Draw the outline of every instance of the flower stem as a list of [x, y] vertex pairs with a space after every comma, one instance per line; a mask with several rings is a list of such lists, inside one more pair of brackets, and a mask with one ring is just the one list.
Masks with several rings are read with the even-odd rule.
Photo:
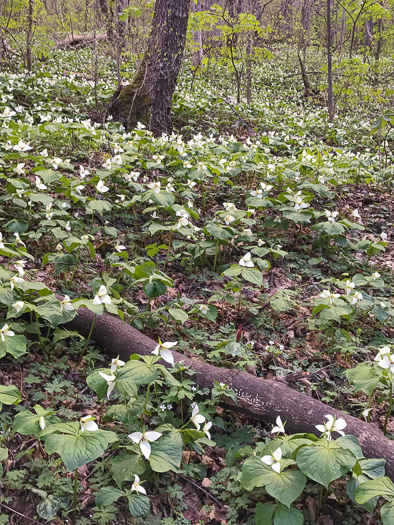
[[149, 398], [150, 389], [151, 383], [148, 383], [146, 398], [145, 399], [144, 410], [142, 414], [141, 421], [141, 429], [143, 428], [144, 420], [144, 416], [146, 412], [148, 402]]
[[217, 239], [216, 244], [216, 248], [214, 261], [213, 270], [214, 271], [216, 270], [216, 266], [218, 254], [219, 241]]
[[163, 272], [165, 270], [169, 255], [170, 249], [171, 249], [172, 241], [172, 235], [173, 233], [171, 229], [169, 235], [168, 247], [164, 264]]
[[76, 523], [77, 507], [77, 501], [78, 481], [78, 469], [75, 469], [74, 474], [74, 482], [73, 501], [73, 516], [72, 521], [73, 525], [77, 524]]
[[393, 396], [392, 398], [393, 390], [393, 384], [391, 380], [390, 383], [390, 391], [389, 395], [390, 399], [389, 400], [389, 406], [387, 411], [383, 430], [385, 436], [387, 433], [387, 426], [390, 415], [392, 410], [393, 404]]
[[78, 362], [78, 364], [79, 366], [81, 362], [83, 357], [84, 356], [92, 333], [96, 318], [96, 314], [94, 314], [94, 316], [90, 330], [84, 347], [79, 357]]

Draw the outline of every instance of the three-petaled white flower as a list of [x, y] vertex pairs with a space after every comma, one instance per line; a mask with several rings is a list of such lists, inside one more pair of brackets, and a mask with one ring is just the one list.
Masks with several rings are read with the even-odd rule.
[[381, 277], [381, 274], [377, 272], [374, 272], [371, 276], [372, 280], [376, 280]]
[[115, 156], [110, 160], [114, 163], [120, 165], [122, 164], [122, 160], [121, 155], [117, 155]]
[[355, 287], [356, 286], [354, 282], [350, 280], [346, 280], [345, 283], [345, 289], [346, 295], [349, 295], [351, 292]]
[[15, 309], [17, 312], [18, 314], [24, 307], [24, 302], [22, 301], [17, 301], [16, 303], [12, 304], [12, 305]]
[[369, 415], [369, 414], [372, 410], [372, 408], [367, 408], [362, 411], [361, 416], [363, 416], [367, 422]]
[[23, 281], [25, 280], [21, 278], [16, 276], [14, 276], [10, 278], [11, 291], [12, 290], [13, 290], [16, 285], [17, 287], [17, 283], [25, 282]]
[[74, 309], [72, 302], [69, 296], [65, 294], [64, 298], [60, 303], [61, 312], [63, 312], [63, 310], [69, 311], [73, 311]]
[[81, 165], [79, 166], [80, 176], [82, 179], [86, 176], [90, 174], [90, 172]]
[[235, 207], [234, 203], [228, 202], [224, 202], [223, 205], [226, 211], [230, 213], [236, 211], [236, 205]]
[[150, 443], [155, 441], [159, 439], [162, 435], [161, 433], [153, 431], [143, 432], [135, 432], [127, 436], [132, 440], [132, 441], [139, 445], [141, 452], [148, 461], [151, 453], [151, 447]]
[[35, 176], [35, 183], [37, 188], [41, 190], [43, 190], [47, 189], [47, 186], [41, 182], [41, 180], [39, 176]]
[[95, 419], [92, 415], [88, 415], [81, 418], [80, 417], [80, 422], [81, 432], [84, 432], [85, 430], [90, 432], [99, 430], [99, 426], [95, 423]]
[[383, 346], [378, 352], [374, 360], [378, 362], [378, 363], [384, 359], [385, 357], [391, 353], [391, 350], [389, 346]]
[[16, 334], [12, 331], [8, 329], [11, 327], [7, 324], [6, 324], [0, 329], [0, 333], [1, 341], [4, 342], [5, 342], [5, 337], [11, 337], [15, 335]]
[[339, 214], [339, 212], [337, 211], [332, 212], [328, 210], [325, 210], [325, 213], [328, 221], [332, 223], [336, 221], [336, 218]]
[[207, 305], [203, 304], [199, 306], [199, 310], [205, 315], [208, 313], [209, 309], [209, 307]]
[[347, 425], [346, 421], [342, 418], [336, 419], [336, 417], [330, 414], [323, 416], [329, 420], [322, 425], [315, 425], [316, 429], [323, 433], [327, 435], [328, 442], [332, 440], [331, 436], [332, 432], [337, 432], [343, 436], [346, 434], [342, 431]]
[[125, 366], [125, 362], [119, 359], [119, 355], [117, 358], [112, 359], [110, 368], [111, 372], [112, 373], [116, 371], [117, 369], [122, 367]]
[[280, 472], [280, 468], [281, 468], [280, 464], [282, 457], [282, 451], [280, 447], [279, 446], [272, 454], [263, 456], [261, 459], [262, 462], [269, 466], [271, 466], [272, 470], [279, 474]]
[[390, 348], [386, 346], [379, 350], [379, 352], [375, 359], [380, 367], [384, 369], [389, 369], [391, 373], [394, 373], [394, 354], [390, 354]]
[[102, 192], [100, 193], [104, 193], [108, 191], [109, 191], [109, 187], [105, 186], [103, 181], [101, 180], [99, 180], [97, 184], [97, 191]]
[[109, 304], [111, 303], [111, 299], [107, 292], [107, 288], [103, 285], [101, 285], [93, 301], [94, 306], [95, 305], [105, 304]]
[[116, 378], [116, 376], [112, 374], [110, 375], [104, 373], [100, 371], [99, 370], [99, 374], [107, 383], [108, 388], [107, 391], [107, 395], [106, 393], [107, 398], [109, 398], [115, 386]]
[[235, 218], [231, 215], [227, 215], [224, 219], [224, 220], [226, 224], [227, 225], [228, 225], [235, 221]]
[[121, 252], [127, 249], [126, 248], [124, 245], [118, 244], [115, 246], [115, 250], [118, 252]]
[[329, 301], [330, 305], [334, 304], [336, 299], [340, 298], [340, 294], [332, 293], [328, 290], [323, 290], [323, 292], [321, 292], [320, 297], [325, 299], [329, 299]]
[[271, 431], [271, 434], [276, 433], [285, 433], [285, 429], [280, 416], [279, 415], [276, 419], [276, 424]]
[[161, 182], [159, 181], [155, 182], [153, 182], [148, 184], [148, 188], [152, 190], [153, 190], [154, 193], [159, 194], [161, 189]]
[[191, 420], [194, 424], [196, 426], [197, 430], [200, 430], [200, 425], [204, 423], [206, 420], [206, 418], [201, 414], [199, 414], [199, 408], [197, 404], [193, 408]]
[[239, 264], [241, 266], [249, 268], [253, 268], [254, 267], [254, 263], [251, 260], [251, 253], [249, 252], [246, 254], [240, 259]]
[[211, 437], [210, 430], [212, 426], [212, 422], [206, 422], [203, 427], [201, 431], [204, 432], [208, 439], [211, 440]]
[[356, 291], [352, 297], [352, 304], [356, 304], [357, 302], [362, 300], [363, 298], [362, 292]]
[[24, 268], [27, 261], [25, 260], [19, 260], [14, 263], [14, 265], [18, 272], [20, 279], [25, 273]]
[[106, 169], [111, 169], [112, 163], [111, 164], [111, 159], [107, 159], [102, 166], [103, 167]]
[[145, 488], [140, 485], [140, 478], [136, 475], [134, 475], [134, 483], [133, 483], [131, 488], [131, 492], [135, 491], [140, 493], [146, 495], [146, 491]]
[[179, 343], [177, 342], [167, 342], [163, 343], [159, 342], [159, 343], [152, 352], [154, 355], [162, 357], [163, 360], [172, 365], [174, 365], [174, 358], [171, 351], [169, 349], [177, 345]]

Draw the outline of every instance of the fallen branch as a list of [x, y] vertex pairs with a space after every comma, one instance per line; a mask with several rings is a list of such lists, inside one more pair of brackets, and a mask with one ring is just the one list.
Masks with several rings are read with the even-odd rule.
[[[173, 351], [175, 362], [182, 361], [196, 371], [195, 381], [202, 388], [213, 388], [214, 380], [225, 383], [236, 392], [238, 400], [237, 406], [230, 401], [225, 403], [224, 407], [264, 422], [274, 424], [277, 416], [280, 415], [283, 421], [287, 421], [286, 430], [291, 433], [316, 432], [315, 425], [323, 423], [326, 414], [344, 418], [347, 423], [346, 433], [357, 437], [367, 458], [383, 458], [387, 460], [386, 473], [394, 482], [394, 442], [389, 440], [374, 424], [367, 423], [333, 408], [319, 401], [295, 391], [279, 381], [262, 379], [242, 371], [217, 367], [205, 363], [198, 359], [186, 357]], [[150, 355], [157, 343], [117, 318], [104, 313], [96, 318], [91, 338], [100, 346], [106, 349], [112, 357], [118, 356], [127, 362], [131, 354]], [[76, 331], [87, 337], [93, 320], [93, 313], [86, 309], [80, 309], [75, 319], [66, 325], [67, 329]]]
[[70, 47], [74, 47], [76, 46], [81, 47], [94, 42], [95, 40], [99, 42], [102, 41], [107, 40], [107, 36], [104, 34], [100, 34], [96, 35], [70, 35], [58, 42], [57, 42], [55, 47], [59, 49], [65, 49]]

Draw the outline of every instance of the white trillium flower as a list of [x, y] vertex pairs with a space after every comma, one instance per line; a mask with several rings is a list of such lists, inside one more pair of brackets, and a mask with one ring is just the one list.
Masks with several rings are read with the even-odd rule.
[[249, 268], [253, 268], [254, 267], [254, 263], [251, 260], [251, 253], [249, 252], [243, 256], [240, 260], [238, 264], [241, 266]]
[[193, 408], [191, 420], [194, 424], [199, 432], [200, 428], [200, 425], [204, 423], [206, 420], [206, 418], [201, 414], [199, 414], [199, 408], [197, 404]]
[[330, 414], [323, 416], [329, 420], [322, 425], [315, 425], [316, 429], [323, 433], [327, 435], [328, 442], [332, 440], [331, 436], [332, 432], [337, 432], [343, 436], [346, 434], [342, 431], [347, 425], [346, 421], [342, 418], [337, 419]]
[[111, 159], [107, 159], [104, 163], [103, 165], [102, 163], [102, 167], [106, 169], [111, 169], [112, 163], [111, 164]]
[[46, 426], [45, 418], [42, 416], [40, 416], [39, 421], [39, 425], [42, 431], [43, 430], [44, 430]]
[[16, 334], [12, 331], [8, 329], [11, 327], [7, 324], [5, 324], [0, 330], [1, 341], [4, 342], [5, 342], [5, 337], [11, 337], [15, 335]]
[[340, 298], [340, 294], [332, 293], [328, 290], [323, 290], [323, 292], [321, 292], [320, 297], [325, 299], [329, 299], [330, 305], [334, 304], [336, 299]]
[[369, 414], [372, 410], [372, 408], [367, 408], [362, 411], [361, 416], [365, 418], [366, 422], [368, 420]]
[[79, 166], [80, 176], [82, 179], [86, 177], [85, 176], [89, 175], [90, 173], [89, 171], [85, 169], [82, 165]]
[[116, 164], [120, 165], [122, 164], [122, 160], [121, 155], [117, 155], [111, 159], [111, 162]]
[[378, 362], [379, 362], [385, 358], [385, 357], [391, 353], [391, 350], [389, 346], [383, 346], [378, 352], [374, 360]]
[[257, 243], [259, 247], [264, 245], [265, 243], [266, 242], [261, 239], [258, 239]]
[[88, 415], [81, 418], [80, 417], [80, 422], [81, 432], [88, 431], [95, 431], [99, 430], [99, 428], [97, 424], [96, 424], [94, 420], [95, 419], [92, 415]]
[[21, 278], [16, 276], [14, 276], [10, 278], [11, 291], [12, 290], [13, 290], [16, 285], [17, 287], [17, 283], [25, 282], [23, 281], [25, 280]]
[[231, 213], [236, 211], [236, 205], [235, 207], [234, 203], [229, 202], [225, 202], [224, 201], [223, 206], [227, 212]]
[[108, 388], [106, 396], [109, 398], [115, 386], [116, 378], [116, 376], [112, 374], [113, 375], [109, 375], [99, 371], [99, 374], [107, 383]]
[[224, 220], [226, 224], [227, 225], [228, 225], [235, 221], [235, 218], [231, 215], [227, 215], [224, 219]]
[[164, 342], [166, 343], [161, 343], [155, 347], [155, 348], [152, 352], [154, 355], [162, 357], [163, 360], [172, 365], [174, 365], [174, 358], [171, 351], [169, 349], [177, 345], [179, 343], [177, 342]]
[[1, 232], [0, 233], [0, 249], [4, 249], [5, 246], [4, 245], [2, 241], [3, 240], [3, 236]]
[[394, 354], [386, 353], [388, 354], [383, 355], [383, 358], [378, 361], [378, 366], [379, 366], [384, 369], [389, 369], [391, 373], [394, 373]]
[[127, 436], [134, 442], [139, 445], [141, 452], [148, 461], [151, 453], [151, 447], [150, 443], [155, 441], [159, 439], [162, 435], [161, 433], [153, 431], [149, 431], [144, 433], [140, 432], [135, 432]]
[[15, 172], [20, 175], [23, 175], [24, 173], [24, 169], [23, 169], [25, 165], [25, 163], [18, 163], [16, 169], [15, 167]]
[[212, 422], [206, 422], [201, 430], [201, 431], [205, 433], [206, 437], [210, 440], [211, 440], [211, 437], [210, 430], [212, 426]]
[[372, 280], [374, 280], [374, 281], [381, 277], [381, 274], [377, 272], [374, 272], [371, 276]]
[[339, 214], [339, 212], [337, 211], [332, 212], [328, 210], [325, 210], [325, 213], [328, 221], [332, 223], [336, 221], [336, 218]]
[[254, 190], [250, 192], [252, 196], [257, 197], [255, 198], [262, 199], [263, 197], [263, 190], [261, 189], [256, 189], [258, 190]]
[[388, 237], [387, 233], [383, 232], [380, 234], [381, 239], [384, 241], [386, 241]]
[[63, 312], [63, 310], [69, 311], [73, 311], [74, 309], [72, 302], [69, 296], [65, 294], [64, 298], [60, 303], [61, 312]]
[[126, 363], [123, 361], [119, 359], [119, 357], [112, 359], [110, 369], [113, 374], [117, 369], [122, 367], [125, 366]]
[[159, 181], [155, 182], [153, 182], [148, 184], [148, 188], [152, 190], [155, 194], [159, 194], [161, 189], [161, 182]]
[[352, 304], [356, 304], [357, 302], [362, 300], [363, 298], [362, 292], [356, 291], [353, 296], [352, 299]]
[[267, 465], [271, 466], [272, 470], [279, 474], [280, 472], [280, 462], [282, 458], [282, 452], [280, 447], [279, 446], [272, 454], [263, 456], [260, 460]]
[[354, 289], [356, 285], [355, 284], [355, 283], [349, 280], [346, 280], [345, 285], [345, 289], [346, 295], [349, 295], [351, 293], [352, 289]]
[[12, 305], [15, 309], [17, 312], [18, 314], [24, 307], [24, 303], [23, 301], [19, 301], [17, 302]]
[[82, 190], [86, 187], [83, 185], [79, 185], [75, 187], [76, 192], [80, 195], [82, 195], [81, 191], [82, 193]]
[[109, 187], [105, 186], [104, 182], [101, 179], [97, 184], [97, 191], [101, 192], [99, 193], [104, 193], [108, 191], [109, 191]]
[[285, 429], [280, 416], [279, 415], [276, 419], [276, 424], [271, 431], [271, 434], [276, 433], [285, 433]]
[[127, 249], [126, 248], [124, 245], [118, 244], [115, 246], [115, 250], [118, 252], [121, 252]]
[[199, 306], [199, 310], [205, 315], [208, 313], [209, 309], [209, 307], [208, 306], [203, 304]]
[[131, 492], [135, 491], [140, 493], [146, 495], [146, 491], [145, 488], [140, 485], [140, 478], [136, 475], [134, 475], [134, 483], [133, 483], [131, 488]]
[[39, 176], [35, 176], [35, 183], [37, 188], [41, 190], [46, 190], [47, 188], [47, 186], [41, 182], [41, 180]]
[[95, 305], [104, 304], [111, 304], [111, 299], [109, 295], [107, 293], [107, 288], [103, 285], [101, 285], [93, 301], [94, 306]]
[[71, 231], [70, 221], [67, 221], [66, 225], [65, 226], [66, 231]]
[[18, 272], [20, 279], [25, 273], [24, 268], [27, 261], [25, 260], [19, 260], [14, 263], [14, 265]]
[[352, 211], [351, 216], [358, 219], [361, 219], [361, 217], [358, 211], [358, 209], [356, 209]]

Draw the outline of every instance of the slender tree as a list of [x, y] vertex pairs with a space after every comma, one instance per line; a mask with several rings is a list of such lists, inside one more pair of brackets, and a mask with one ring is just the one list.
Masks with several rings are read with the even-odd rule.
[[333, 89], [332, 66], [332, 43], [331, 20], [331, 0], [326, 0], [327, 12], [327, 55], [328, 77], [328, 103], [329, 121], [332, 122], [333, 120], [334, 107], [333, 106]]
[[132, 83], [115, 93], [109, 110], [115, 119], [123, 123], [128, 130], [133, 129], [139, 121], [147, 125], [156, 136], [169, 132], [172, 124], [171, 115], [171, 103], [182, 59], [186, 38], [190, 0], [156, 0], [152, 25], [144, 57]]

